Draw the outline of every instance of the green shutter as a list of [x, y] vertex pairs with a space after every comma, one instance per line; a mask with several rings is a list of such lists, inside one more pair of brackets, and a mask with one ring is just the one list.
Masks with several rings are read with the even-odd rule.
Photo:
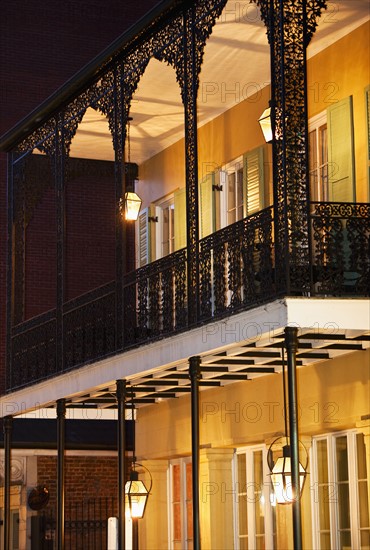
[[200, 227], [201, 237], [205, 237], [210, 234], [214, 232], [214, 223], [213, 200], [213, 195], [214, 173], [210, 173], [199, 183], [200, 191]]
[[138, 267], [141, 267], [145, 265], [150, 262], [150, 225], [148, 222], [149, 208], [141, 209], [138, 219], [138, 257]]
[[366, 108], [367, 126], [367, 153], [368, 173], [368, 199], [370, 199], [370, 87], [367, 87], [365, 91]]
[[329, 190], [329, 200], [335, 202], [353, 202], [355, 199], [355, 192], [354, 185], [355, 181], [354, 174], [353, 139], [352, 97], [350, 96], [329, 107], [327, 111], [328, 139], [328, 168]]
[[263, 147], [260, 147], [244, 154], [243, 161], [244, 167], [243, 171], [244, 183], [244, 190], [245, 198], [244, 202], [245, 206], [245, 216], [246, 216], [259, 211], [264, 208], [264, 166]]
[[186, 247], [186, 191], [185, 187], [174, 193], [174, 221], [175, 243], [175, 250], [178, 250], [182, 248]]

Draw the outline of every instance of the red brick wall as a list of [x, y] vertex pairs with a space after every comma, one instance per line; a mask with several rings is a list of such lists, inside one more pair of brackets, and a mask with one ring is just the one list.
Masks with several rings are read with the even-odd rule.
[[[157, 4], [159, 0], [124, 0], [82, 0], [78, 2], [74, 0], [49, 0], [40, 5], [24, 0], [2, 2], [0, 12], [0, 136], [26, 116], [87, 63], [147, 12], [150, 8]], [[0, 394], [3, 393], [5, 376], [5, 356], [6, 250], [7, 232], [6, 209], [6, 155], [0, 152]], [[38, 228], [32, 228], [33, 242], [39, 251], [49, 244], [49, 235], [41, 236]], [[47, 273], [56, 268], [50, 265], [45, 267], [46, 255], [32, 268], [35, 285], [40, 283], [37, 279], [38, 273], [45, 268]], [[49, 287], [42, 305], [34, 304], [29, 312], [43, 310], [53, 303], [53, 288]], [[37, 235], [41, 239], [37, 245]], [[53, 263], [53, 256], [48, 259]], [[29, 281], [28, 289], [32, 292]]]
[[[65, 500], [66, 508], [72, 503], [92, 498], [105, 497], [117, 497], [117, 457], [75, 456], [71, 457], [67, 456], [65, 466]], [[48, 507], [52, 508], [56, 504], [57, 472], [57, 457], [53, 456], [43, 456], [38, 458], [38, 484], [45, 485], [49, 489], [50, 495], [50, 499]]]
[[102, 176], [97, 177], [89, 176], [83, 176], [67, 184], [65, 201], [66, 207], [66, 301], [109, 282], [115, 279], [115, 193], [114, 170], [112, 165], [112, 177]]

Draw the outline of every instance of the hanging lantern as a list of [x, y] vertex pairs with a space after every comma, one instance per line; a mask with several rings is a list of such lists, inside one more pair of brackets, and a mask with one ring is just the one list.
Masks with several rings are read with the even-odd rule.
[[[271, 474], [271, 479], [275, 494], [277, 504], [291, 504], [296, 498], [293, 492], [292, 482], [291, 461], [290, 445], [286, 444], [282, 448], [283, 455], [278, 457], [275, 463], [272, 460], [271, 454], [272, 456], [271, 444], [269, 451], [270, 458], [268, 462]], [[306, 476], [306, 469], [299, 462], [299, 481], [300, 493], [302, 492]]]
[[126, 192], [124, 200], [121, 197], [119, 205], [120, 211], [125, 220], [137, 220], [142, 202], [141, 198], [134, 192]]
[[[126, 191], [123, 199], [122, 197], [119, 202], [119, 209], [122, 216], [124, 220], [130, 220], [137, 221], [142, 202], [141, 198], [133, 191]], [[131, 117], [128, 117], [127, 122], [127, 138], [128, 160], [125, 171], [124, 176], [126, 183], [125, 185], [126, 189], [131, 188], [135, 189], [135, 181], [129, 188], [127, 181], [129, 176], [129, 172], [131, 167], [131, 151], [130, 128]], [[136, 168], [136, 174], [133, 178], [136, 182], [137, 176], [137, 166]]]
[[130, 517], [134, 519], [138, 519], [143, 518], [148, 498], [150, 493], [143, 482], [138, 479], [138, 471], [132, 470], [130, 474], [130, 480], [126, 482], [125, 487], [125, 495], [126, 511]]
[[266, 108], [259, 119], [259, 123], [265, 139], [266, 143], [271, 143], [273, 140], [272, 124], [271, 115], [271, 107]]

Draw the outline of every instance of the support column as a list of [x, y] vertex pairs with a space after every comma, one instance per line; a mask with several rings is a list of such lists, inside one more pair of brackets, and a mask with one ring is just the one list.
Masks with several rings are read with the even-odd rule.
[[231, 549], [234, 545], [234, 535], [233, 506], [237, 498], [237, 489], [233, 482], [232, 469], [232, 463], [234, 455], [234, 449], [214, 448], [201, 449], [200, 458], [200, 494], [202, 543], [204, 548], [220, 548]]
[[66, 406], [65, 399], [61, 399], [57, 401], [57, 509], [56, 528], [57, 550], [64, 550], [64, 524], [65, 502], [65, 424]]
[[64, 325], [63, 310], [65, 290], [64, 288], [65, 280], [65, 266], [64, 257], [65, 235], [65, 197], [64, 186], [65, 156], [67, 156], [66, 146], [64, 142], [64, 124], [63, 116], [59, 115], [56, 130], [55, 143], [54, 169], [56, 204], [56, 227], [57, 231], [56, 238], [56, 245], [57, 257], [56, 266], [57, 270], [56, 277], [56, 356], [56, 369], [59, 373], [63, 371], [64, 361]]
[[289, 419], [290, 448], [291, 452], [292, 487], [292, 491], [294, 499], [292, 504], [293, 524], [293, 537], [295, 550], [302, 550], [301, 506], [300, 495], [299, 466], [299, 448], [298, 425], [297, 383], [296, 376], [296, 355], [298, 348], [298, 340], [297, 336], [298, 330], [296, 327], [285, 327], [285, 341], [287, 353], [288, 391]]
[[197, 106], [196, 102], [198, 85], [197, 48], [195, 33], [195, 8], [192, 7], [184, 12], [184, 31], [183, 40], [184, 62], [184, 76], [183, 99], [185, 111], [185, 142], [186, 172], [186, 202], [187, 236], [187, 290], [188, 312], [188, 327], [196, 324], [199, 318], [199, 302], [198, 298], [199, 286], [199, 263], [198, 259], [199, 253], [198, 249], [199, 243], [199, 216], [198, 183]]
[[126, 464], [125, 453], [125, 421], [126, 387], [126, 380], [117, 380], [116, 385], [116, 393], [118, 408], [118, 490], [118, 546], [120, 550], [125, 550], [126, 545], [125, 536], [125, 468]]
[[192, 451], [192, 492], [193, 514], [193, 546], [194, 550], [201, 550], [200, 525], [199, 482], [200, 451], [199, 444], [199, 382], [201, 378], [201, 371], [200, 364], [201, 360], [199, 356], [196, 356], [189, 358], [189, 377], [191, 381], [191, 429]]
[[325, 0], [254, 0], [261, 8], [261, 16], [267, 28], [271, 59], [271, 96], [272, 118], [274, 136], [273, 143], [273, 177], [274, 199], [275, 251], [276, 264], [275, 269], [276, 287], [278, 292], [299, 294], [310, 289], [311, 282], [310, 263], [311, 249], [309, 207], [308, 132], [307, 99], [306, 51], [317, 25], [319, 16], [326, 6]]
[[12, 431], [12, 417], [10, 416], [5, 417], [3, 422], [4, 442], [4, 550], [10, 550], [10, 497], [11, 475], [11, 453]]

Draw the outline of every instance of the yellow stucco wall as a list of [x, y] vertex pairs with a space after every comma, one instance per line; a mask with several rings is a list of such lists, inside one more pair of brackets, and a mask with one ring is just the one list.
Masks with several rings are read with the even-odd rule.
[[354, 143], [355, 147], [356, 195], [356, 202], [366, 202], [370, 199], [368, 173], [366, 153], [368, 145], [367, 140], [367, 131], [365, 93], [365, 88], [370, 84], [370, 49], [369, 45], [370, 21], [361, 26], [309, 60], [307, 68], [308, 84], [308, 96], [309, 118], [325, 110], [332, 104], [351, 95], [353, 96], [353, 108], [355, 135]]
[[[369, 82], [370, 52], [369, 44], [370, 22], [367, 22], [323, 51], [308, 60], [308, 113], [310, 118], [325, 110], [332, 104], [352, 94], [353, 98], [355, 137], [356, 201], [365, 203], [369, 198], [366, 152], [367, 148], [367, 134], [365, 100], [365, 89]], [[198, 163], [200, 180], [213, 167], [222, 166], [247, 151], [264, 144], [262, 133], [258, 121], [263, 111], [267, 107], [270, 94], [269, 86], [265, 86], [256, 95], [246, 99], [198, 129]], [[185, 185], [184, 160], [184, 141], [183, 139], [142, 164], [139, 168], [140, 179], [138, 192], [143, 199], [143, 207]], [[265, 149], [266, 187], [266, 204], [271, 204], [271, 146], [267, 145]]]
[[[263, 442], [284, 430], [282, 384], [281, 375], [275, 374], [256, 378], [251, 381], [234, 383], [221, 388], [201, 390], [200, 405], [200, 445], [216, 447], [234, 447]], [[302, 435], [315, 435], [332, 431], [353, 428], [362, 415], [369, 414], [370, 404], [370, 350], [343, 356], [298, 369], [298, 379], [299, 389], [298, 398], [301, 410], [300, 421], [300, 431]], [[138, 410], [138, 423], [137, 427], [138, 455], [148, 459], [181, 457], [191, 452], [190, 415], [190, 396], [185, 396], [178, 399], [165, 401], [152, 407], [146, 407]]]
[[[212, 457], [211, 453], [218, 454], [251, 444], [269, 444], [284, 431], [282, 380], [281, 374], [274, 374], [261, 377], [248, 381], [231, 384], [225, 387], [200, 391], [200, 432], [201, 460], [200, 483], [213, 479], [227, 487], [227, 498], [221, 500], [219, 495], [210, 496], [206, 502], [201, 498], [201, 515], [203, 548], [211, 550], [226, 548], [231, 550], [233, 546], [232, 517], [233, 503], [231, 495], [233, 486], [231, 462], [232, 455]], [[299, 427], [301, 439], [309, 452], [312, 435], [356, 428], [362, 416], [370, 414], [370, 350], [356, 352], [298, 369], [298, 400], [300, 408]], [[138, 409], [136, 436], [138, 457], [153, 465], [158, 460], [163, 465], [166, 460], [191, 454], [191, 414], [190, 395]], [[277, 509], [277, 547], [286, 550], [293, 548], [291, 506]], [[312, 548], [312, 531], [310, 477], [309, 473], [302, 497], [302, 531], [304, 548]], [[165, 521], [167, 511], [157, 506], [152, 498], [151, 509], [151, 521], [161, 523]], [[157, 539], [153, 539], [150, 530], [143, 523], [141, 536], [146, 539], [148, 548], [156, 548]], [[216, 464], [221, 464], [214, 476], [209, 477]], [[212, 508], [212, 522], [209, 517]], [[220, 548], [215, 541], [220, 540]]]

